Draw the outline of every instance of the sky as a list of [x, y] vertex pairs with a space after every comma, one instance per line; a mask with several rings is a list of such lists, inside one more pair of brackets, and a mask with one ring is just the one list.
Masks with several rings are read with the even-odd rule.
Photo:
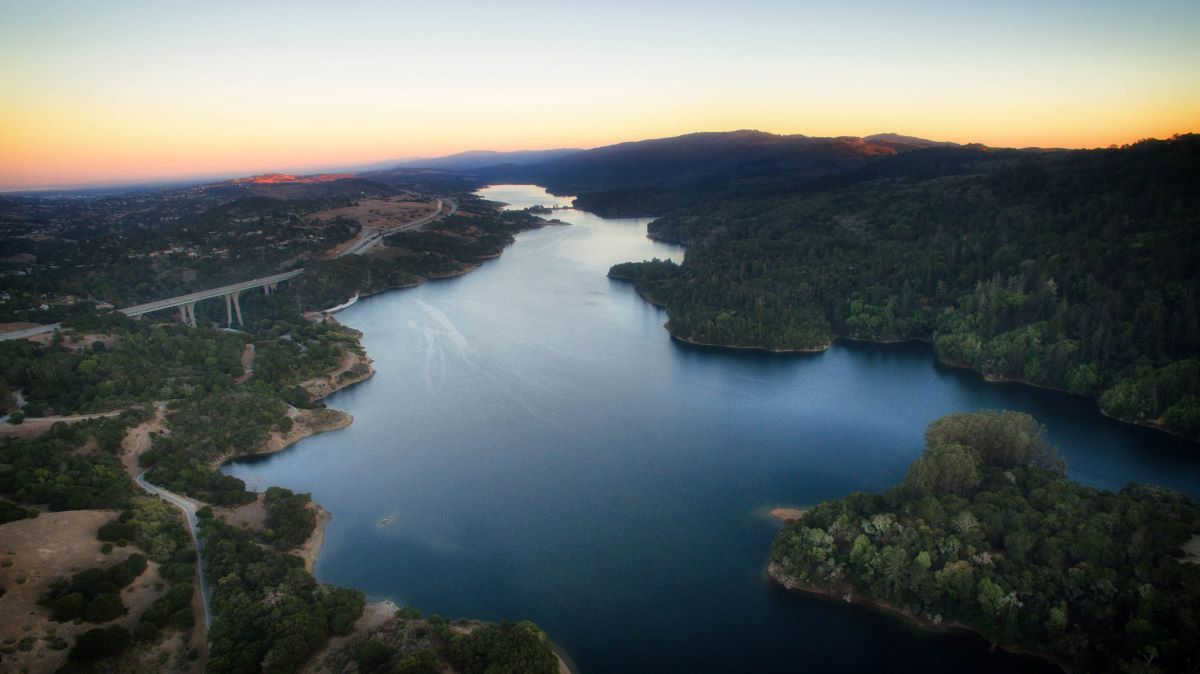
[[504, 150], [585, 147], [692, 132], [744, 129], [823, 136], [858, 135], [886, 132], [997, 146], [1095, 147], [1200, 130], [1200, 0], [981, 2], [950, 0], [895, 2], [713, 1], [498, 2], [395, 0], [391, 2], [167, 2], [0, 0], [0, 188], [79, 185], [339, 168], [476, 149]]

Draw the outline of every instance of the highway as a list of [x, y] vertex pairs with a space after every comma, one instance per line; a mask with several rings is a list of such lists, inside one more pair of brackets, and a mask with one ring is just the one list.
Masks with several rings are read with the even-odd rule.
[[0, 341], [19, 339], [23, 339], [45, 333], [52, 332], [61, 328], [61, 323], [54, 323], [30, 328], [2, 333], [0, 333]]
[[[457, 209], [457, 203], [452, 200], [437, 199], [437, 209], [431, 214], [410, 222], [389, 229], [376, 232], [364, 238], [337, 255], [339, 258], [349, 255], [360, 254], [380, 243], [384, 237], [397, 232], [414, 230], [443, 217], [453, 216]], [[441, 212], [448, 202], [449, 210], [445, 213]]]

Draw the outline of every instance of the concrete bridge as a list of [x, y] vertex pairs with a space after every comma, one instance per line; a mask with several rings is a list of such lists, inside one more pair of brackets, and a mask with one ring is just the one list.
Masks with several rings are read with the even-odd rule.
[[197, 302], [224, 296], [226, 308], [226, 323], [232, 328], [235, 316], [238, 325], [242, 325], [243, 321], [238, 297], [242, 291], [261, 287], [268, 296], [279, 283], [299, 276], [305, 270], [301, 268], [287, 272], [193, 293], [119, 309], [120, 312], [132, 317], [138, 317], [147, 313], [178, 307], [181, 321], [193, 327], [196, 326], [194, 307]]
[[[261, 287], [268, 296], [279, 283], [299, 276], [305, 270], [301, 268], [296, 270], [212, 289], [120, 309], [118, 311], [132, 317], [137, 317], [151, 312], [178, 307], [181, 321], [196, 328], [194, 309], [195, 302], [224, 296], [226, 305], [226, 324], [232, 328], [235, 316], [237, 325], [242, 325], [243, 321], [238, 297], [242, 291]], [[55, 323], [0, 334], [0, 341], [22, 339], [55, 331], [61, 329], [61, 323]]]

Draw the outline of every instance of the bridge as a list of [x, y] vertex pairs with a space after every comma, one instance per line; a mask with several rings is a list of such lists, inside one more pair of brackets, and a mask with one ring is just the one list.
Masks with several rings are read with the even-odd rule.
[[[226, 305], [226, 322], [229, 327], [233, 327], [235, 316], [237, 325], [244, 325], [238, 297], [242, 291], [261, 287], [268, 296], [276, 287], [278, 283], [292, 279], [303, 273], [304, 269], [300, 268], [291, 271], [202, 291], [119, 309], [120, 312], [135, 318], [147, 313], [178, 307], [181, 321], [193, 327], [197, 325], [194, 310], [195, 302], [224, 296]], [[53, 323], [4, 333], [0, 333], [0, 341], [22, 339], [55, 331], [61, 329], [61, 323]]]
[[227, 325], [233, 327], [235, 315], [239, 326], [243, 321], [238, 297], [242, 291], [261, 287], [268, 296], [279, 283], [299, 276], [305, 270], [301, 268], [291, 271], [229, 285], [120, 309], [119, 311], [131, 317], [138, 317], [147, 313], [178, 307], [181, 321], [193, 327], [196, 326], [194, 307], [197, 302], [224, 296], [225, 300]]

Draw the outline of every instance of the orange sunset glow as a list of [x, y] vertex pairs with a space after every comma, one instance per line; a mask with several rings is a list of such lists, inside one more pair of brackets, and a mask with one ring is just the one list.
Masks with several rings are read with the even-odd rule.
[[[187, 9], [120, 3], [103, 11], [81, 2], [6, 8], [0, 32], [0, 87], [0, 185], [10, 188], [342, 168], [477, 149], [503, 150], [584, 147], [705, 130], [759, 129], [776, 133], [833, 136], [893, 132], [955, 142], [998, 146], [1097, 147], [1194, 130], [1200, 121], [1200, 48], [1187, 29], [1196, 5], [1170, 2], [1155, 13], [1109, 8], [1000, 13], [929, 2], [903, 12], [883, 6], [862, 6], [838, 17], [820, 8], [765, 3], [758, 12], [775, 20], [738, 21], [719, 3], [690, 3], [685, 11], [617, 5], [610, 11], [530, 6], [503, 18], [466, 7], [405, 9], [371, 4], [349, 19], [322, 5], [301, 5], [281, 17], [266, 7], [245, 10], [232, 5]], [[260, 17], [278, 28], [265, 34], [250, 29]]]

